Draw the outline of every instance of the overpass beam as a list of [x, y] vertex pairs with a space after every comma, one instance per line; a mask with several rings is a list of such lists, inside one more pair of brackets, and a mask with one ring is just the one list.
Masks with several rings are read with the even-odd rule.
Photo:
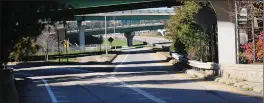
[[126, 37], [127, 41], [127, 46], [133, 46], [133, 37], [135, 36], [135, 32], [125, 32], [124, 35]]
[[85, 37], [84, 32], [85, 30], [83, 24], [84, 26], [84, 22], [82, 21], [77, 21], [79, 33], [79, 43], [80, 51], [83, 52], [85, 51]]

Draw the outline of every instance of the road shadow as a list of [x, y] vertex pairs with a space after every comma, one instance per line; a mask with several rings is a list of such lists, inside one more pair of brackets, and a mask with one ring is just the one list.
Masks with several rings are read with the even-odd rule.
[[[19, 73], [30, 74], [36, 76], [49, 76], [74, 74], [95, 73], [98, 72], [110, 73], [108, 74], [114, 73], [115, 67], [115, 65], [111, 66], [100, 66], [100, 65], [89, 67], [90, 66], [86, 67], [77, 66], [75, 67], [65, 65], [61, 67], [60, 66], [54, 67], [45, 66], [41, 67], [22, 68], [19, 68], [15, 69], [15, 73]], [[136, 67], [122, 67], [122, 70], [119, 70], [118, 73], [121, 72], [126, 72], [125, 74], [115, 74], [118, 75], [124, 75], [122, 76], [134, 75], [138, 74], [139, 75], [159, 75], [162, 73], [174, 72], [173, 71], [171, 66], [138, 66]], [[152, 69], [154, 67], [157, 69]], [[132, 73], [128, 73], [128, 72], [130, 72]]]
[[15, 68], [13, 69], [26, 68], [35, 67], [50, 66], [56, 66], [71, 65], [105, 65], [110, 63], [106, 62], [96, 62], [92, 61], [90, 62], [86, 62], [82, 63], [76, 62], [32, 62], [24, 63], [20, 63], [16, 65], [12, 65], [8, 67], [10, 67]]
[[154, 45], [157, 44], [169, 44], [173, 42], [160, 42], [158, 43], [153, 43]]
[[[112, 68], [106, 67], [69, 67], [64, 67], [53, 68], [31, 69], [26, 69], [15, 71], [15, 72], [15, 77], [20, 77], [22, 76], [16, 73], [22, 73], [34, 75], [33, 77], [46, 76], [50, 76], [45, 79], [51, 84], [55, 83], [59, 83], [79, 81], [93, 81], [99, 79], [106, 79], [105, 82], [93, 83], [85, 84], [81, 84], [82, 90], [86, 90], [87, 92], [91, 93], [100, 97], [104, 100], [104, 98], [114, 98], [111, 94], [115, 93], [115, 95], [119, 95], [118, 93], [129, 96], [129, 94], [124, 94], [124, 90], [129, 89], [126, 87], [122, 87], [121, 83], [113, 82], [106, 82], [108, 77], [112, 77], [114, 75], [119, 78], [126, 77], [124, 78], [135, 77], [145, 77], [167, 75], [171, 74], [173, 75], [177, 75], [177, 71], [173, 70], [174, 66], [152, 66], [122, 67], [122, 69], [114, 73], [115, 66], [111, 67]], [[251, 97], [244, 95], [228, 92], [212, 90], [205, 90], [183, 89], [175, 89], [160, 87], [153, 88], [145, 87], [137, 87], [149, 93], [154, 92], [162, 92], [171, 95], [169, 96], [177, 99], [168, 100], [168, 102], [177, 103], [182, 103], [179, 101], [187, 101], [187, 103], [222, 103], [228, 101], [228, 103], [260, 103], [261, 99], [260, 97]], [[158, 79], [154, 80], [136, 80], [126, 81], [127, 84], [134, 85], [157, 85], [157, 86], [166, 84], [170, 85], [177, 84], [191, 83], [205, 80], [201, 79], [168, 79], [162, 80]], [[60, 90], [66, 91], [74, 87], [65, 85], [64, 86], [60, 86], [50, 85], [51, 89]], [[38, 84], [38, 83], [42, 84], [43, 81], [40, 79], [34, 80], [34, 82]], [[86, 74], [82, 76], [74, 75], [67, 75], [70, 74]], [[145, 61], [149, 63], [154, 62], [160, 62], [158, 61]], [[121, 102], [119, 101], [104, 101], [107, 102]], [[155, 95], [158, 97], [165, 97], [162, 95]], [[94, 74], [94, 73], [102, 72], [102, 74]], [[72, 95], [74, 91], [69, 91]], [[80, 95], [77, 92], [76, 95]], [[138, 102], [137, 100], [133, 102]], [[25, 85], [27, 84], [25, 81]], [[122, 102], [126, 102], [125, 100]]]
[[[199, 79], [188, 80], [183, 79], [179, 80], [160, 80], [146, 80], [128, 81], [124, 81], [130, 85], [136, 85], [147, 84], [156, 85], [156, 88], [141, 86], [137, 88], [142, 90], [156, 97], [161, 97], [165, 98], [167, 97], [173, 99], [167, 99], [164, 101], [171, 103], [262, 103], [262, 97], [244, 95], [236, 93], [224, 91], [203, 89], [204, 90], [196, 89], [190, 89], [184, 88], [186, 89], [174, 88], [165, 88], [161, 85], [168, 84], [178, 84], [194, 82], [199, 81]], [[57, 91], [63, 91], [66, 95], [64, 96], [70, 96], [73, 98], [77, 99], [78, 96], [82, 97], [83, 95], [77, 92], [70, 90], [74, 88], [77, 90], [78, 88], [100, 98], [104, 102], [110, 103], [119, 102], [119, 103], [124, 102], [144, 102], [137, 99], [138, 98], [142, 98], [145, 97], [140, 94], [137, 95], [140, 97], [134, 97], [131, 93], [138, 93], [118, 82], [107, 82], [107, 76], [103, 75], [97, 75], [99, 76], [88, 77], [90, 76], [81, 77], [69, 76], [61, 77], [45, 78], [50, 84], [54, 83], [78, 81], [92, 81], [99, 78], [106, 80], [99, 82], [85, 83], [73, 85], [62, 85], [64, 86], [51, 85], [50, 88]], [[41, 79], [37, 82], [41, 84]], [[75, 94], [73, 95], [68, 95], [66, 94]]]
[[[105, 51], [100, 51], [98, 52], [86, 52], [82, 53], [68, 54], [62, 54], [58, 55], [60, 54], [53, 55], [49, 55], [49, 60], [55, 60], [59, 58], [65, 59], [68, 58], [74, 58], [88, 56], [100, 55], [105, 54]], [[45, 59], [45, 55], [38, 55], [34, 56], [29, 56], [21, 59], [24, 61], [29, 61], [27, 62], [34, 61], [44, 61]], [[109, 54], [115, 54], [119, 53], [119, 51], [109, 51]]]

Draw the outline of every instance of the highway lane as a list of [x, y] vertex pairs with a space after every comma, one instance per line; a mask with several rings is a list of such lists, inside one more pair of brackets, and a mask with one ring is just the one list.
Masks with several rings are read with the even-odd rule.
[[[124, 54], [119, 55], [113, 62], [113, 66], [99, 72], [93, 71], [95, 70], [105, 66], [106, 65], [101, 65], [73, 66], [69, 67], [65, 66], [57, 66], [41, 68], [24, 68], [15, 70], [16, 77], [22, 79], [23, 83], [20, 83], [21, 89], [20, 97], [22, 97], [22, 103], [34, 103], [38, 102], [45, 103], [262, 103], [261, 99], [250, 97], [244, 92], [228, 86], [218, 84], [213, 82], [201, 81], [194, 78], [190, 78], [186, 75], [174, 72], [173, 67], [158, 55], [150, 50], [150, 48], [128, 48], [123, 50]], [[112, 71], [108, 72], [110, 68]]]
[[[170, 47], [171, 43], [171, 41], [163, 37], [158, 37], [144, 36], [135, 36], [134, 35], [133, 40], [142, 41], [143, 43], [143, 41], [147, 42], [147, 43], [152, 45], [153, 44], [159, 44], [166, 47]], [[107, 36], [111, 37], [115, 37], [125, 39], [125, 37], [119, 34], [112, 34], [111, 36], [111, 34]]]
[[[116, 76], [121, 80], [126, 83], [131, 85], [136, 88], [140, 89], [152, 97], [159, 99], [166, 103], [260, 103], [263, 101], [260, 99], [255, 98], [249, 97], [247, 93], [239, 90], [235, 88], [220, 84], [209, 81], [199, 81], [199, 79], [191, 78], [184, 74], [176, 74], [173, 69], [169, 63], [165, 62], [155, 53], [134, 53], [132, 52], [146, 51], [148, 48], [141, 48], [143, 49], [131, 50], [130, 54], [116, 59], [114, 62], [122, 62], [122, 66], [117, 67], [116, 73], [127, 73], [127, 76]], [[152, 100], [152, 102], [157, 102], [146, 96], [142, 98], [137, 99], [144, 102], [148, 100]], [[138, 95], [143, 95], [139, 93]], [[122, 58], [127, 57], [124, 59]]]

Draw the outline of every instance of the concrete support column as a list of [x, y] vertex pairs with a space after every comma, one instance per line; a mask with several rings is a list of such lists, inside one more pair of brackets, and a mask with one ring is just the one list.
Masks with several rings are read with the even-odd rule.
[[85, 37], [84, 32], [85, 30], [83, 25], [84, 23], [84, 21], [77, 21], [78, 28], [79, 32], [79, 43], [80, 51], [83, 52], [84, 52], [85, 48]]
[[210, 0], [211, 5], [215, 11], [217, 19], [217, 25], [218, 31], [217, 29], [218, 35], [218, 56], [219, 64], [234, 64], [238, 63], [238, 50], [235, 48], [238, 48], [239, 44], [237, 42], [237, 38], [238, 40], [236, 33], [236, 26], [229, 14], [230, 11], [235, 9], [234, 6], [234, 0], [229, 0], [229, 3], [223, 0], [224, 1], [218, 0]]
[[127, 45], [129, 46], [133, 46], [133, 37], [135, 36], [135, 32], [125, 32], [124, 35], [126, 37], [127, 41]]

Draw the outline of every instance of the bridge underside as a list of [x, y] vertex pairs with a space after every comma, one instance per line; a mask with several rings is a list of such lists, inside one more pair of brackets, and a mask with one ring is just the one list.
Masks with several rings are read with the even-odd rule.
[[[44, 14], [44, 16], [49, 16], [49, 14], [63, 15], [65, 13], [73, 15], [89, 14], [98, 13], [108, 12], [119, 11], [136, 9], [151, 8], [160, 7], [164, 7], [179, 6], [184, 4], [178, 0], [143, 0], [145, 1], [139, 0], [128, 0], [124, 1], [116, 0], [101, 0], [91, 1], [87, 0], [85, 1], [79, 0], [75, 1], [65, 0], [58, 0], [68, 6], [68, 8], [66, 9], [59, 10], [53, 11], [48, 14]], [[218, 46], [219, 50], [225, 50], [223, 51], [219, 51], [218, 56], [219, 54], [219, 62], [227, 63], [231, 63], [232, 64], [236, 62], [237, 55], [235, 49], [237, 45], [235, 41], [237, 37], [236, 36], [234, 30], [235, 30], [234, 25], [234, 23], [230, 20], [229, 13], [229, 12], [234, 9], [229, 7], [233, 5], [233, 0], [204, 0], [206, 1], [210, 1], [213, 8], [215, 12], [217, 19], [217, 28], [216, 32], [218, 37]], [[228, 45], [228, 47], [221, 48], [226, 44], [219, 41], [222, 35], [229, 35], [229, 38], [231, 42], [232, 40], [232, 45]], [[227, 51], [231, 55], [225, 55]]]
[[44, 12], [46, 13], [41, 13], [42, 16], [47, 17], [54, 15], [61, 16], [66, 14], [69, 15], [77, 15], [86, 14], [101, 13], [106, 12], [121, 11], [125, 10], [142, 9], [146, 8], [165, 7], [169, 7], [182, 5], [182, 1], [181, 3], [180, 0], [122, 0], [124, 1], [118, 0], [75, 0], [58, 0], [61, 6], [60, 8], [59, 6], [59, 10], [55, 10], [48, 12], [50, 13]]
[[[119, 16], [107, 16], [106, 20], [156, 20], [169, 19], [170, 15], [123, 15], [125, 16], [121, 15]], [[105, 20], [105, 16], [77, 16], [73, 19], [71, 20], [78, 20], [76, 21], [81, 20]]]
[[[154, 26], [138, 27], [133, 27], [121, 28], [117, 28], [115, 29], [115, 33], [119, 33], [130, 32], [138, 31], [147, 30], [151, 30], [164, 29], [164, 25], [154, 25]], [[90, 35], [94, 35], [105, 34], [105, 32], [104, 28], [100, 29], [94, 30], [85, 31], [85, 35], [87, 36]], [[114, 28], [108, 28], [107, 31], [107, 33], [114, 33]], [[76, 35], [78, 35], [78, 32], [75, 32], [71, 33], [67, 33], [67, 36]]]

